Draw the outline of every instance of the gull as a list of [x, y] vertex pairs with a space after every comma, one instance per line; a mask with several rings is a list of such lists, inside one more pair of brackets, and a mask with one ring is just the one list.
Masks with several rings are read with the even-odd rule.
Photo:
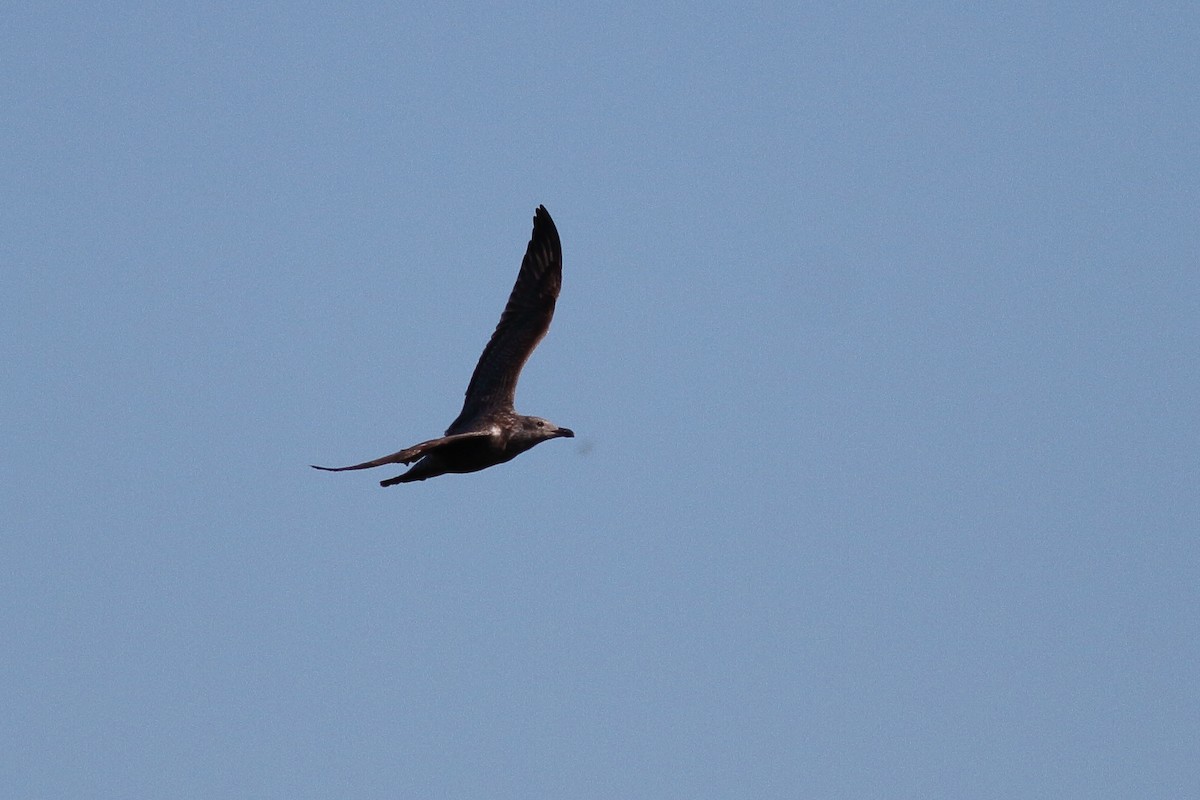
[[520, 415], [514, 410], [515, 390], [522, 368], [549, 329], [561, 285], [561, 244], [557, 230], [546, 208], [540, 205], [534, 213], [532, 234], [516, 281], [495, 331], [483, 351], [466, 390], [462, 411], [441, 437], [425, 441], [386, 456], [351, 466], [333, 468], [311, 465], [316, 469], [328, 471], [361, 470], [389, 464], [413, 464], [404, 474], [381, 481], [382, 486], [419, 481], [449, 473], [469, 473], [506, 462], [546, 440], [574, 437], [574, 432], [540, 417]]

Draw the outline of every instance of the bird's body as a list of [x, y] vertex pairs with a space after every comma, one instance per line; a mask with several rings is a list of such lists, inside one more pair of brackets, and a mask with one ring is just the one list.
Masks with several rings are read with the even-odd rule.
[[445, 474], [473, 472], [503, 463], [542, 442], [554, 438], [575, 436], [573, 432], [541, 418], [517, 414], [514, 408], [515, 389], [522, 367], [548, 330], [561, 285], [561, 245], [555, 225], [543, 205], [535, 211], [533, 231], [521, 269], [497, 328], [481, 355], [467, 389], [462, 411], [441, 438], [430, 440], [369, 462], [338, 468], [312, 466], [325, 471], [359, 470], [393, 463], [414, 464], [405, 474], [381, 482], [382, 486], [418, 481]]

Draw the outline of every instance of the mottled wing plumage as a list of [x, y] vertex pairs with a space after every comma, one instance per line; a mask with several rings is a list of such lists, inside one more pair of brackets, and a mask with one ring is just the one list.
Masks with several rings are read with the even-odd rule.
[[551, 217], [543, 206], [539, 206], [534, 215], [532, 235], [518, 277], [499, 322], [477, 364], [466, 392], [462, 412], [447, 431], [455, 430], [473, 420], [496, 412], [513, 408], [516, 387], [521, 370], [531, 354], [548, 330], [561, 286], [562, 255], [559, 236]]

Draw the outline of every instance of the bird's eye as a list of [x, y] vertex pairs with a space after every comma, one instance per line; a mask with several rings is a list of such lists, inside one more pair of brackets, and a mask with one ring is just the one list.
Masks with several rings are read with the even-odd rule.
[[538, 420], [537, 425], [540, 428], [544, 427], [544, 422]]

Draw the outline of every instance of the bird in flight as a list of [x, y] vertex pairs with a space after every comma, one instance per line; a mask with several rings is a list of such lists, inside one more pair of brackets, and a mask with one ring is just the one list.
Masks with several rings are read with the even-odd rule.
[[561, 285], [561, 244], [557, 230], [545, 206], [538, 206], [533, 219], [533, 230], [516, 282], [495, 331], [483, 351], [466, 390], [462, 411], [442, 436], [360, 464], [335, 468], [312, 465], [315, 469], [330, 471], [360, 470], [390, 464], [413, 464], [405, 473], [380, 482], [383, 487], [417, 481], [450, 473], [468, 473], [506, 462], [542, 442], [559, 437], [574, 437], [574, 432], [542, 418], [517, 414], [514, 408], [515, 390], [522, 367], [548, 331]]

